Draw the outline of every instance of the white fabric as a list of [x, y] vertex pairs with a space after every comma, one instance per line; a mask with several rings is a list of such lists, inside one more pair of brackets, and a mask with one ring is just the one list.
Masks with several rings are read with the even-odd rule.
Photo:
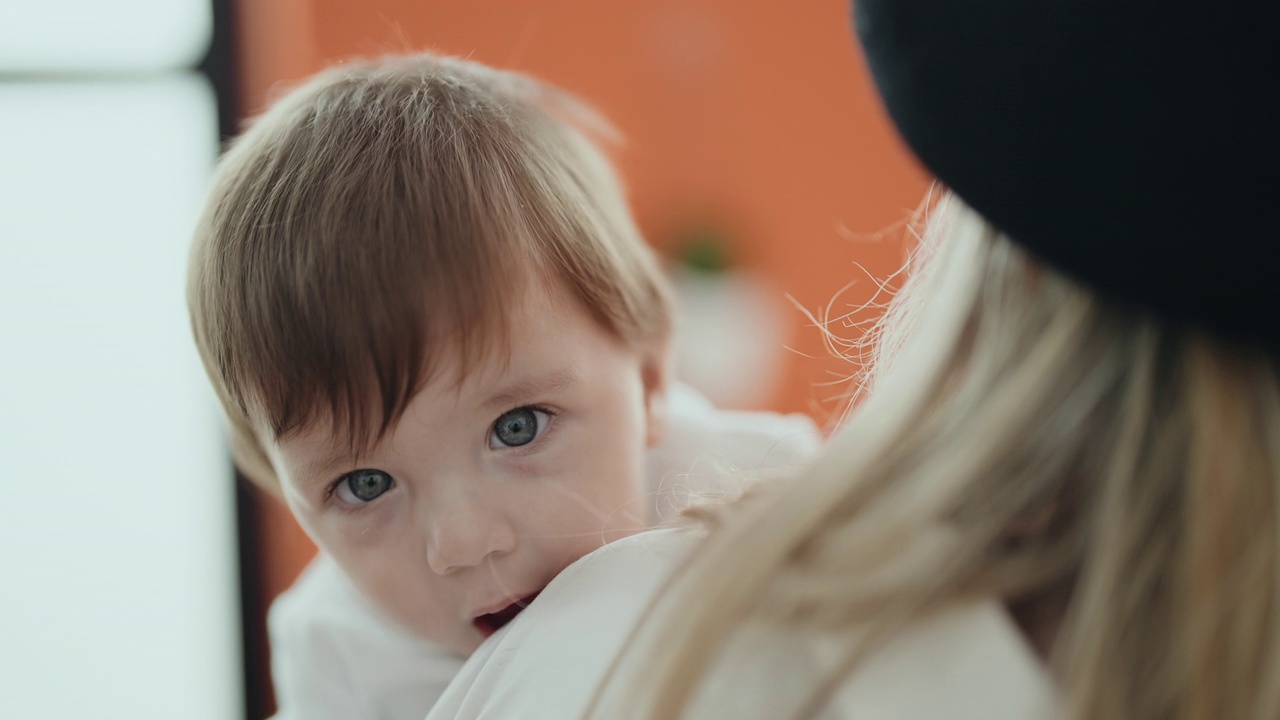
[[[609, 667], [662, 582], [697, 541], [696, 531], [671, 529], [644, 533], [599, 549], [564, 571], [522, 615], [483, 644], [462, 668], [426, 720], [558, 720], [581, 718]], [[1001, 607], [993, 602], [977, 602], [940, 614], [910, 627], [864, 661], [821, 717], [860, 720], [985, 720], [1049, 718], [1057, 700], [1049, 677]], [[718, 664], [687, 716], [695, 718], [790, 718], [819, 673], [837, 660], [839, 647], [830, 639], [805, 641], [792, 634], [759, 630], [742, 634]]]
[[[882, 648], [863, 659], [819, 716], [822, 720], [919, 720], [942, 718], [949, 720], [1051, 720], [1058, 703], [1050, 676], [1001, 605], [988, 601], [968, 603], [931, 616], [902, 629]], [[853, 636], [803, 637], [774, 628], [750, 627], [732, 642], [688, 713], [689, 718], [795, 718], [818, 681], [836, 666], [854, 642]]]
[[[433, 643], [415, 637], [379, 614], [358, 592], [331, 559], [320, 553], [295, 584], [273, 603], [268, 619], [273, 684], [279, 709], [275, 720], [422, 720], [461, 665], [463, 660]], [[668, 425], [664, 440], [647, 454], [647, 473], [654, 500], [651, 510], [655, 524], [667, 520], [701, 495], [733, 490], [743, 479], [733, 471], [752, 473], [799, 465], [816, 452], [822, 437], [808, 416], [753, 412], [720, 411], [688, 387], [677, 386], [669, 396]]]
[[815, 455], [823, 438], [810, 417], [800, 414], [783, 415], [771, 412], [727, 411], [717, 409], [705, 398], [686, 386], [677, 385], [670, 393], [667, 426], [663, 441], [648, 452], [646, 469], [654, 501], [651, 507], [653, 524], [673, 519], [682, 508], [705, 497], [740, 491], [745, 479], [783, 469], [798, 467]]
[[435, 720], [462, 718], [481, 720], [567, 719], [581, 718], [617, 649], [621, 647], [649, 601], [679, 560], [694, 546], [699, 535], [693, 530], [675, 528], [645, 532], [604, 546], [565, 569], [515, 620], [485, 641], [462, 668], [426, 719]]

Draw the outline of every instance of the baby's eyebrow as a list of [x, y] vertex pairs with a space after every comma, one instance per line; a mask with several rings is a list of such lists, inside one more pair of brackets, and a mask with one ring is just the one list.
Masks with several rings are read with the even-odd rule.
[[336, 448], [306, 463], [300, 469], [300, 484], [307, 488], [326, 485], [336, 477], [337, 469], [349, 464], [348, 453], [344, 450]]
[[484, 407], [491, 409], [510, 409], [511, 406], [528, 401], [538, 396], [561, 392], [581, 381], [581, 376], [574, 367], [563, 367], [553, 371], [521, 378], [503, 386], [484, 403]]

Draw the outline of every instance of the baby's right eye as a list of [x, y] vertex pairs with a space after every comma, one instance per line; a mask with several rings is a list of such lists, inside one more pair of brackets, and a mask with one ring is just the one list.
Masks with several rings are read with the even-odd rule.
[[373, 501], [394, 487], [395, 483], [393, 478], [385, 472], [374, 469], [361, 469], [347, 474], [339, 479], [334, 489], [334, 493], [344, 502], [351, 505], [362, 505]]
[[536, 407], [528, 406], [517, 408], [505, 413], [496, 420], [490, 432], [489, 445], [492, 449], [521, 447], [529, 444], [535, 440], [546, 426], [549, 418], [548, 411]]

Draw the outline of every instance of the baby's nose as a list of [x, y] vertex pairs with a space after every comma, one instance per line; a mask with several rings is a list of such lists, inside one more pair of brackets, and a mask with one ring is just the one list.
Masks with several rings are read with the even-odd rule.
[[511, 553], [516, 547], [516, 533], [505, 512], [495, 504], [476, 498], [464, 497], [446, 507], [436, 508], [437, 512], [429, 513], [427, 560], [429, 567], [438, 575], [447, 575], [464, 568], [477, 566], [487, 559]]

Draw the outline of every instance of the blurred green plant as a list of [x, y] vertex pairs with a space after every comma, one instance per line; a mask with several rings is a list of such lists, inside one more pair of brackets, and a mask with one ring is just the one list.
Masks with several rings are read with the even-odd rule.
[[713, 227], [704, 226], [692, 229], [681, 234], [675, 245], [676, 249], [675, 258], [680, 265], [695, 272], [711, 275], [726, 272], [732, 265], [731, 254], [729, 248], [731, 244], [725, 233]]

